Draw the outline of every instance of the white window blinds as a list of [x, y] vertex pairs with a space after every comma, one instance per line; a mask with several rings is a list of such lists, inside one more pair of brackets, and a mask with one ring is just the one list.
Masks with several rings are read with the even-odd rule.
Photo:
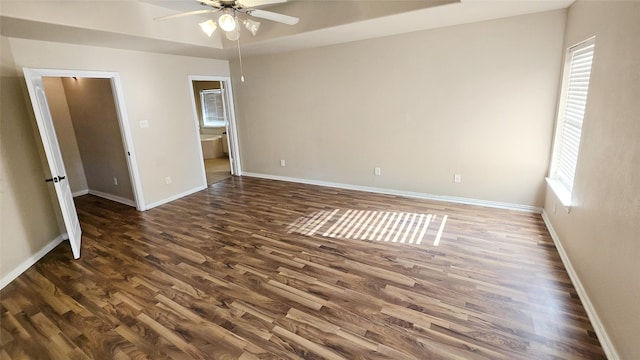
[[202, 90], [200, 93], [202, 107], [202, 118], [204, 127], [215, 127], [224, 126], [226, 123], [226, 117], [224, 104], [223, 91], [222, 89], [211, 89], [209, 90]]
[[552, 175], [570, 195], [573, 187], [585, 111], [595, 43], [593, 38], [570, 49], [567, 58], [563, 88], [563, 99], [559, 113], [559, 124], [557, 137], [559, 140], [556, 144], [556, 155], [555, 168]]

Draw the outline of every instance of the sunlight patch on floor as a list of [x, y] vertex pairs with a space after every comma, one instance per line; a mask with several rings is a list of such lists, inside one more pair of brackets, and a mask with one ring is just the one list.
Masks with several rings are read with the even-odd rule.
[[366, 210], [342, 209], [318, 211], [299, 218], [287, 227], [289, 233], [296, 233], [309, 236], [320, 236], [332, 238], [354, 239], [396, 243], [415, 244], [419, 245], [425, 242], [431, 225], [434, 230], [438, 229], [433, 242], [433, 246], [439, 246], [445, 227], [447, 214], [438, 219], [436, 215], [428, 214]]

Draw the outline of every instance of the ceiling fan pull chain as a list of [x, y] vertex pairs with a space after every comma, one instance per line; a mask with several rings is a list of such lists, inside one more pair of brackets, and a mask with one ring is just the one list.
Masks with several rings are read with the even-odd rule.
[[245, 81], [243, 71], [243, 66], [241, 52], [240, 45], [240, 41], [238, 36], [237, 41], [237, 45], [239, 56], [239, 60], [241, 76], [241, 82], [243, 82]]

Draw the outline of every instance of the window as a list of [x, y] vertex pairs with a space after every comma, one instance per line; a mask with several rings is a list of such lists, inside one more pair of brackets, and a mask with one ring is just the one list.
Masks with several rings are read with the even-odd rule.
[[222, 127], [226, 126], [226, 115], [224, 103], [223, 89], [200, 90], [202, 117], [202, 127]]
[[550, 178], [548, 181], [550, 186], [564, 206], [570, 206], [579, 151], [583, 120], [587, 103], [587, 97], [595, 44], [595, 38], [592, 38], [568, 49], [565, 62], [561, 98], [558, 110], [558, 116], [554, 147], [554, 157], [552, 162]]

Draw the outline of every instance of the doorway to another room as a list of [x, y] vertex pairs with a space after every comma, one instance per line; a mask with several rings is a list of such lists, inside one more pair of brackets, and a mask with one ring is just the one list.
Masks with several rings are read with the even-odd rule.
[[[134, 157], [131, 150], [132, 142], [128, 128], [119, 74], [110, 72], [42, 69], [23, 68], [26, 84], [43, 147], [47, 165], [45, 174], [50, 177], [44, 181], [52, 183], [60, 207], [64, 228], [62, 238], [68, 238], [74, 258], [80, 258], [82, 231], [74, 202], [73, 196], [90, 193], [133, 206], [144, 211], [141, 187]], [[105, 148], [114, 154], [103, 156]], [[110, 166], [96, 166], [106, 161]], [[108, 169], [108, 174], [101, 173], [101, 168]], [[113, 185], [108, 184], [113, 175]]]
[[56, 133], [57, 140], [65, 166], [66, 175], [74, 197], [90, 194], [132, 206], [136, 206], [134, 190], [127, 161], [127, 152], [123, 146], [123, 141], [111, 79], [73, 76], [75, 77], [42, 77], [47, 102]]
[[207, 186], [210, 186], [235, 174], [233, 165], [232, 136], [232, 109], [228, 82], [221, 79], [191, 77], [195, 113], [197, 118], [198, 131], [203, 160]]

